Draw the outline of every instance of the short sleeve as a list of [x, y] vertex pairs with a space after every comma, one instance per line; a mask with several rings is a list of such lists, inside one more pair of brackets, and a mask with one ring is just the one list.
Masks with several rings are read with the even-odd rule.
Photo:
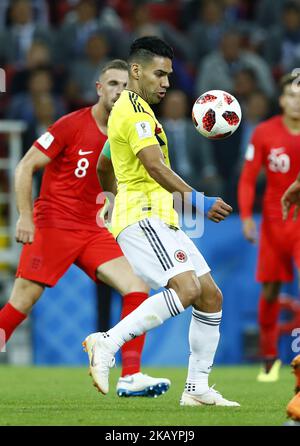
[[146, 147], [158, 144], [157, 137], [156, 139], [155, 132], [156, 124], [154, 118], [150, 114], [146, 113], [137, 113], [127, 118], [124, 127], [125, 137], [132, 150], [135, 155], [141, 150]]
[[67, 117], [63, 117], [50, 126], [45, 133], [40, 136], [33, 144], [37, 148], [47, 156], [52, 159], [54, 159], [68, 144], [68, 139], [70, 136], [68, 121]]
[[109, 140], [107, 139], [103, 147], [101, 154], [105, 156], [106, 158], [111, 159], [111, 154]]
[[260, 126], [258, 126], [254, 131], [249, 144], [245, 153], [245, 159], [248, 163], [256, 166], [257, 165], [261, 166], [262, 160], [263, 150], [265, 138], [265, 132], [264, 127]]

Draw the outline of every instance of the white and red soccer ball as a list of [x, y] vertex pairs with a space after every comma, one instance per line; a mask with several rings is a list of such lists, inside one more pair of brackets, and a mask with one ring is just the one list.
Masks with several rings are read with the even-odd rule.
[[193, 122], [197, 131], [202, 135], [210, 139], [223, 139], [228, 137], [234, 133], [240, 125], [242, 114], [239, 102], [237, 100], [234, 96], [227, 92], [220, 90], [212, 90], [204, 93], [196, 100], [193, 106], [192, 114]]

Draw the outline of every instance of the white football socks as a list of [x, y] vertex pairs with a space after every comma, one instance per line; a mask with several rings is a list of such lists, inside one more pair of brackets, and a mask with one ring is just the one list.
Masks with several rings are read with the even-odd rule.
[[198, 311], [193, 308], [189, 332], [190, 355], [189, 359], [188, 374], [185, 387], [185, 391], [194, 394], [202, 394], [209, 389], [208, 383], [208, 379], [213, 363], [214, 358], [218, 344], [220, 335], [219, 331], [219, 327], [222, 315], [222, 311], [215, 313], [207, 313]]
[[184, 311], [184, 308], [176, 292], [172, 289], [163, 289], [165, 290], [150, 297], [143, 302], [140, 306], [127, 316], [111, 329], [107, 333], [106, 341], [109, 345], [109, 349], [114, 353], [126, 342], [162, 324], [166, 320], [171, 317], [173, 317]]

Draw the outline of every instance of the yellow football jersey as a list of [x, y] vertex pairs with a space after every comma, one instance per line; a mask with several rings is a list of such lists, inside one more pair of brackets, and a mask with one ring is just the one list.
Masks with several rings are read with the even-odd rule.
[[146, 147], [159, 144], [166, 164], [170, 167], [166, 135], [148, 103], [135, 93], [129, 90], [124, 90], [112, 109], [108, 122], [108, 137], [110, 145], [111, 157], [117, 181], [118, 189], [112, 217], [112, 231], [115, 237], [128, 226], [145, 218], [156, 216], [167, 224], [178, 227], [178, 216], [173, 207], [173, 196], [156, 182], [148, 173], [136, 155], [141, 150]]

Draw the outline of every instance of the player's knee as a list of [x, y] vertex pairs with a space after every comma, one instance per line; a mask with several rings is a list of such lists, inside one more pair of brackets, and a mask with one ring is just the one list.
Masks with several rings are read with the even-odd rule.
[[198, 308], [202, 309], [203, 311], [210, 312], [216, 312], [221, 311], [223, 302], [223, 296], [221, 290], [215, 285], [213, 286], [209, 286], [211, 287], [205, 289], [205, 292], [202, 293], [200, 298], [200, 302], [197, 302]]
[[201, 295], [201, 288], [200, 283], [196, 284], [193, 284], [188, 291], [189, 291], [188, 296], [190, 300], [190, 305], [195, 305], [197, 301], [198, 302]]
[[263, 295], [266, 301], [271, 302], [277, 299], [279, 294], [280, 288], [280, 286], [276, 283], [267, 283], [263, 285]]
[[264, 297], [266, 301], [270, 303], [275, 301], [278, 297], [276, 293], [276, 295], [270, 293], [270, 294], [265, 295]]
[[185, 308], [191, 305], [195, 305], [198, 301], [200, 297], [201, 293], [201, 288], [200, 284], [194, 283], [192, 282], [187, 285], [178, 288], [176, 292]]
[[146, 283], [143, 280], [136, 276], [133, 276], [131, 280], [129, 281], [123, 294], [127, 294], [135, 292], [146, 293], [148, 294], [150, 290], [150, 289]]
[[271, 290], [269, 291], [265, 293], [264, 292], [264, 297], [266, 301], [271, 302], [275, 301], [278, 297], [278, 293]]
[[222, 309], [223, 301], [223, 295], [221, 291], [217, 286], [213, 293], [214, 297], [213, 297], [215, 305], [221, 307]]

